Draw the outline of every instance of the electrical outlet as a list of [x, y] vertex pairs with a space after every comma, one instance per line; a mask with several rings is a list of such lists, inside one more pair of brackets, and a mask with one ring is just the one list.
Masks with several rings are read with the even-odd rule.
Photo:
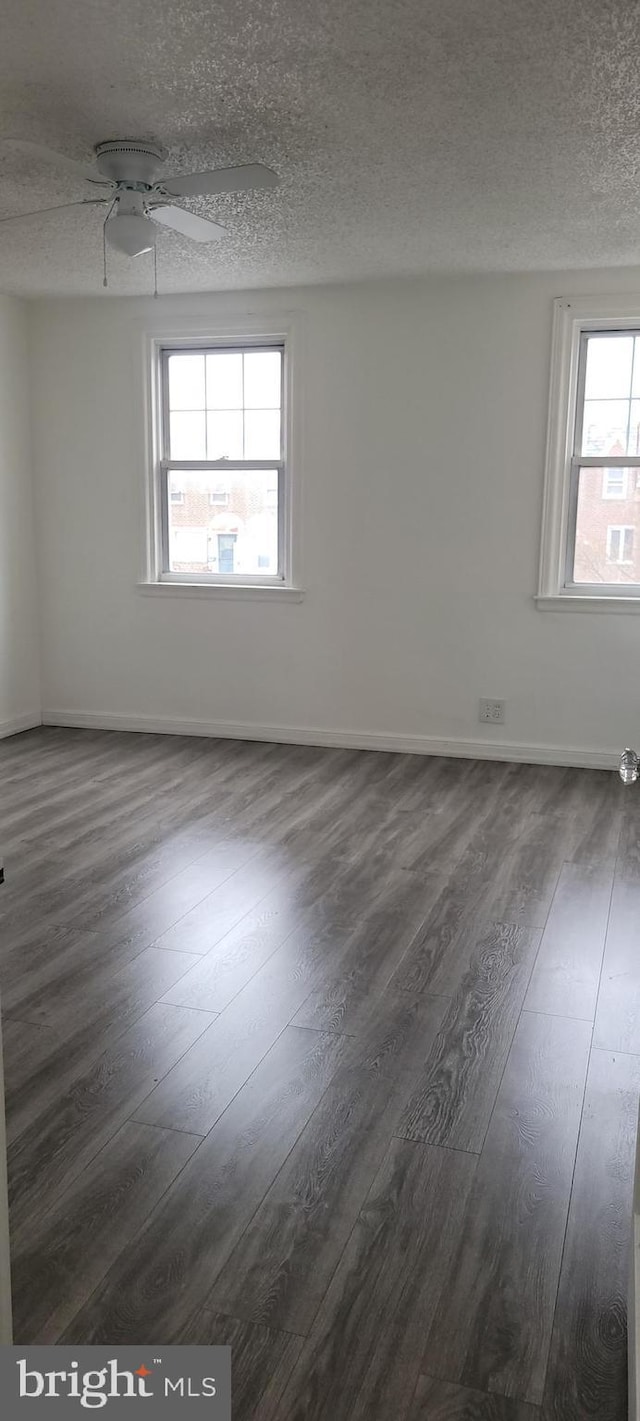
[[505, 703], [503, 700], [489, 699], [480, 699], [479, 704], [479, 721], [484, 723], [497, 724], [503, 724], [505, 721]]

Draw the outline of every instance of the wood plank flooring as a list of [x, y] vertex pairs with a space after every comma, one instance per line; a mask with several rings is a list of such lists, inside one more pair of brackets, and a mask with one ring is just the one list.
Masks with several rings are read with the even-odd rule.
[[0, 836], [7, 878], [0, 891], [0, 963], [6, 1078], [16, 1341], [27, 1342], [230, 1343], [233, 1355], [235, 1421], [626, 1421], [626, 1285], [640, 1063], [640, 797], [607, 772], [262, 744], [43, 728], [0, 742]]

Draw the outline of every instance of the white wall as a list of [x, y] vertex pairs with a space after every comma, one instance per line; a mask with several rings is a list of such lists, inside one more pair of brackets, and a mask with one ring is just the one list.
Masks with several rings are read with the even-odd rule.
[[0, 295], [0, 737], [40, 722], [39, 656], [37, 612], [37, 563], [34, 537], [29, 418], [29, 396], [26, 310], [24, 302]]
[[[640, 738], [640, 620], [634, 616], [537, 612], [535, 605], [553, 296], [574, 292], [640, 289], [640, 271], [446, 279], [147, 301], [104, 299], [33, 303], [31, 321], [39, 554], [42, 570], [43, 667], [45, 720], [167, 728], [192, 722], [232, 729], [248, 724], [283, 737], [432, 748], [450, 747], [591, 763]], [[299, 604], [163, 599], [138, 593], [140, 411], [132, 378], [132, 331], [146, 315], [297, 310], [305, 312], [303, 505], [305, 600]], [[506, 698], [506, 726], [482, 728], [476, 719], [479, 696]]]

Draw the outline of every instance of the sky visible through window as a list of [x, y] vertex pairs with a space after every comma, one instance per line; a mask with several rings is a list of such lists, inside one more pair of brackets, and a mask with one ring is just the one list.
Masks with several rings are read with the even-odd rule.
[[172, 354], [169, 358], [170, 455], [172, 460], [218, 460], [280, 459], [281, 427], [281, 355], [279, 351], [234, 352], [222, 351], [203, 354]]

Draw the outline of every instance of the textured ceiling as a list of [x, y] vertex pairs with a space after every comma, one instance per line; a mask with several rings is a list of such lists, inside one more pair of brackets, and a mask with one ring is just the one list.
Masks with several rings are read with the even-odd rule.
[[[188, 206], [227, 225], [228, 235], [218, 246], [200, 247], [166, 231], [157, 240], [160, 290], [183, 291], [320, 282], [439, 270], [506, 270], [636, 264], [640, 259], [640, 3], [609, 0], [3, 0], [0, 58], [0, 135], [28, 138], [85, 159], [99, 140], [125, 136], [155, 138], [171, 151], [165, 171], [248, 162], [266, 163], [282, 176], [276, 191], [189, 201]], [[101, 209], [87, 209], [0, 225], [0, 290], [29, 294], [102, 292]], [[0, 156], [0, 216], [83, 197], [85, 186], [32, 160]], [[114, 258], [109, 281], [113, 293], [151, 290], [151, 257]]]

